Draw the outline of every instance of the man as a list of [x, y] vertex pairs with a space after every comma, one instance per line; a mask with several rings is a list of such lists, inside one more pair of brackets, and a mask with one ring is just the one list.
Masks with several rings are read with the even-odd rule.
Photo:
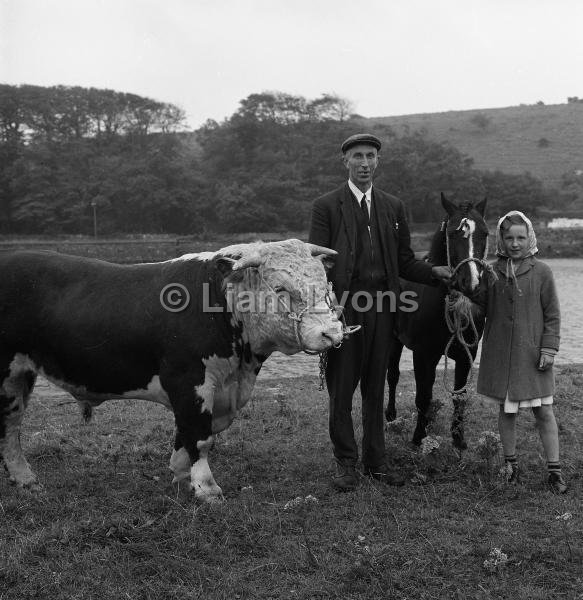
[[[358, 486], [356, 467], [358, 453], [352, 418], [352, 398], [359, 380], [362, 398], [362, 462], [365, 475], [392, 485], [403, 485], [404, 479], [387, 465], [385, 456], [383, 407], [385, 382], [393, 325], [395, 305], [389, 301], [390, 295], [399, 300], [399, 277], [426, 284], [450, 280], [449, 267], [438, 266], [416, 259], [410, 247], [410, 235], [403, 205], [399, 199], [372, 186], [373, 175], [379, 161], [381, 142], [376, 136], [369, 134], [356, 134], [345, 140], [341, 147], [344, 164], [348, 171], [348, 183], [314, 201], [312, 210], [309, 237], [311, 243], [331, 248], [338, 252], [334, 266], [328, 274], [338, 300], [343, 304], [346, 324], [361, 325], [361, 329], [346, 339], [341, 347], [328, 352], [326, 379], [330, 399], [329, 429], [338, 471], [332, 483], [336, 489], [348, 492]], [[384, 291], [385, 301], [377, 302]]]

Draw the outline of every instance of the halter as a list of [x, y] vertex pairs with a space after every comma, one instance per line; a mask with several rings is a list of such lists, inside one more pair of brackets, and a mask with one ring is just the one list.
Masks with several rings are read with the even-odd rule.
[[[492, 266], [486, 260], [488, 252], [488, 237], [486, 240], [486, 244], [483, 257], [482, 258], [472, 257], [468, 257], [458, 262], [456, 266], [452, 268], [451, 259], [449, 237], [447, 233], [447, 225], [450, 220], [447, 220], [442, 222], [441, 230], [446, 232], [445, 233], [447, 264], [451, 271], [452, 279], [462, 265], [472, 262], [479, 264], [488, 274], [489, 278], [490, 276], [497, 277]], [[461, 229], [467, 217], [464, 217], [460, 222], [460, 224], [456, 230]], [[452, 284], [447, 284], [451, 288]]]
[[[263, 282], [269, 290], [274, 293], [287, 313], [287, 317], [292, 320], [295, 337], [300, 350], [309, 355], [323, 354], [321, 352], [308, 350], [304, 345], [301, 334], [301, 323], [304, 315], [309, 314], [310, 309], [307, 304], [298, 312], [292, 311], [290, 307], [286, 304], [282, 297], [262, 278]], [[342, 324], [343, 338], [344, 340], [349, 335], [360, 329], [360, 325], [354, 326], [347, 326], [343, 314], [343, 306], [332, 303], [332, 284], [328, 283], [327, 289], [324, 295], [323, 299], [332, 312], [334, 311], [340, 314]], [[343, 340], [332, 347], [339, 348]]]
[[[471, 307], [471, 300], [460, 291], [454, 289], [450, 279], [448, 286], [448, 291], [445, 298], [444, 315], [447, 326], [451, 336], [444, 350], [444, 366], [443, 385], [447, 392], [457, 395], [464, 394], [473, 381], [474, 372], [473, 367], [473, 359], [470, 349], [477, 346], [479, 342], [479, 335], [473, 317]], [[447, 383], [447, 365], [449, 348], [456, 339], [466, 353], [470, 366], [470, 375], [464, 386], [456, 391], [455, 386], [450, 388]], [[482, 266], [482, 276], [485, 271], [490, 281], [498, 278], [492, 266], [486, 260], [488, 252], [488, 241], [487, 237], [483, 258], [468, 257], [460, 261], [452, 269], [449, 239], [447, 232], [448, 220], [442, 222], [441, 231], [445, 230], [447, 263], [451, 271], [451, 280], [463, 264], [474, 262]], [[469, 342], [465, 337], [465, 332], [469, 327], [471, 330], [473, 339]], [[463, 217], [456, 231], [464, 226], [468, 216]]]

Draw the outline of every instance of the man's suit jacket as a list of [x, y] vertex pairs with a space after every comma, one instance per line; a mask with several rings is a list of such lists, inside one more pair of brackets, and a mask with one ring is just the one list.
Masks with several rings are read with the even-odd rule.
[[[341, 298], [344, 292], [349, 290], [355, 263], [357, 247], [357, 223], [355, 211], [355, 201], [349, 186], [346, 182], [343, 186], [315, 200], [312, 209], [309, 237], [309, 242], [336, 250], [338, 254], [334, 267], [328, 272], [328, 279], [332, 282], [337, 298]], [[399, 277], [424, 284], [436, 284], [431, 273], [432, 264], [416, 259], [410, 247], [410, 234], [402, 202], [397, 198], [380, 190], [373, 186], [372, 195], [373, 217], [376, 216], [389, 289], [399, 296]]]

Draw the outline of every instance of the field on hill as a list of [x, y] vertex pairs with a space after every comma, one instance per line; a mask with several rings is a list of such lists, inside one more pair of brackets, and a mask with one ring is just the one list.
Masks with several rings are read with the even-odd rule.
[[[533, 105], [492, 109], [486, 109], [372, 118], [369, 122], [389, 125], [399, 134], [424, 128], [431, 138], [448, 142], [475, 160], [475, 166], [480, 169], [502, 171], [517, 174], [527, 171], [550, 187], [558, 187], [562, 173], [583, 170], [583, 102], [555, 105]], [[480, 127], [478, 115], [483, 115], [487, 121], [486, 127]]]

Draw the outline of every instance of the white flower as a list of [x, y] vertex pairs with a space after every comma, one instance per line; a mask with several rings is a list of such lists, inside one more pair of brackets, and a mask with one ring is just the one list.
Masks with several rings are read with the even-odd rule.
[[556, 520], [569, 521], [571, 518], [572, 520], [572, 513], [568, 512], [565, 513], [560, 515], [555, 516]]
[[440, 448], [440, 442], [442, 441], [440, 436], [427, 436], [422, 440], [421, 447], [421, 451], [423, 455], [429, 455], [434, 451]]
[[284, 506], [283, 510], [291, 510], [302, 504], [303, 504], [303, 498], [299, 496], [287, 502]]
[[499, 451], [501, 444], [500, 439], [500, 435], [490, 431], [482, 432], [482, 436], [478, 439], [477, 446], [478, 453], [482, 458], [487, 459], [494, 457]]
[[313, 495], [309, 495], [304, 498], [299, 496], [289, 501], [284, 505], [283, 510], [291, 510], [301, 506], [306, 506], [310, 504], [317, 504], [318, 502], [317, 498]]
[[505, 481], [509, 481], [510, 477], [511, 477], [513, 472], [512, 467], [510, 463], [505, 463], [500, 469], [498, 473], [498, 475], [501, 479]]
[[503, 566], [508, 562], [508, 558], [507, 554], [503, 553], [500, 548], [493, 548], [489, 554], [489, 559], [486, 559], [483, 564], [484, 568], [491, 572], [495, 572], [498, 568], [498, 567]]
[[485, 431], [481, 436], [478, 441], [478, 445], [482, 445], [495, 444], [500, 443], [500, 435], [491, 431]]

